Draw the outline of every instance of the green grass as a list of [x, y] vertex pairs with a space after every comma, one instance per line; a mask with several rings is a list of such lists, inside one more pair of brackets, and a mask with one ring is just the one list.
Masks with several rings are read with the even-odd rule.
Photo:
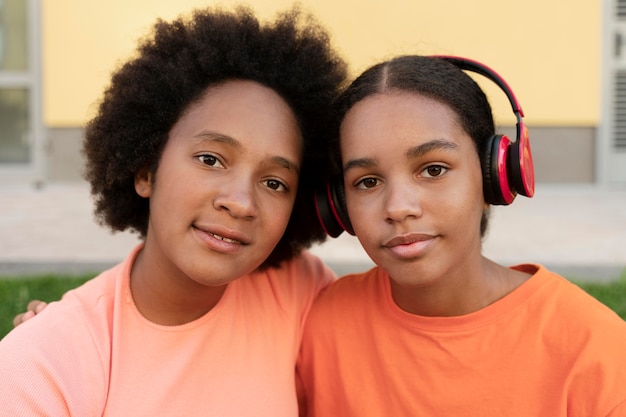
[[[79, 276], [70, 276], [48, 275], [10, 278], [0, 278], [0, 339], [13, 328], [12, 319], [18, 314], [25, 311], [27, 303], [31, 300], [36, 299], [42, 300], [47, 302], [57, 300], [68, 290], [78, 286], [96, 274]], [[620, 315], [626, 321], [626, 270], [618, 280], [607, 283], [584, 282], [578, 281], [579, 286]]]
[[607, 283], [593, 283], [589, 282], [585, 283], [576, 283], [588, 293], [606, 305], [614, 311], [621, 317], [626, 320], [626, 272], [624, 272], [618, 281]]

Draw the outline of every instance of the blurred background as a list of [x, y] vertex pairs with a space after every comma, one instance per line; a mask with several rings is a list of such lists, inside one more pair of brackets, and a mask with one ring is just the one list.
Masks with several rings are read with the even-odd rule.
[[[526, 113], [525, 121], [529, 128], [538, 186], [535, 199], [518, 198], [511, 207], [495, 208], [491, 230], [485, 244], [485, 253], [504, 263], [535, 261], [559, 268], [593, 269], [596, 276], [615, 277], [626, 265], [626, 0], [528, 0], [521, 2], [495, 0], [450, 0], [428, 1], [388, 0], [303, 0], [298, 3], [332, 33], [332, 42], [348, 62], [353, 76], [375, 63], [399, 54], [451, 54], [473, 58], [493, 68], [508, 81]], [[82, 158], [79, 151], [82, 131], [115, 67], [132, 55], [138, 39], [147, 34], [158, 17], [168, 21], [197, 7], [216, 6], [230, 8], [240, 4], [250, 6], [260, 17], [269, 19], [294, 4], [288, 0], [221, 1], [191, 0], [0, 0], [0, 274], [29, 269], [100, 267], [121, 260], [137, 241], [132, 235], [111, 235], [93, 222], [88, 188], [81, 178]], [[313, 249], [341, 272], [367, 267], [369, 261], [354, 238], [344, 236]], [[505, 95], [493, 84], [477, 76], [491, 102], [500, 132], [514, 137], [515, 120]]]

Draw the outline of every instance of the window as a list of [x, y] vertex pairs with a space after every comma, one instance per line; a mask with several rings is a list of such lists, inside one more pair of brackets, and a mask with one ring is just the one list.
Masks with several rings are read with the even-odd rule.
[[40, 58], [39, 21], [40, 5], [39, 0], [0, 0], [0, 127], [0, 177], [9, 174], [18, 174], [23, 177], [41, 178], [43, 174], [42, 169], [42, 134], [40, 110], [41, 105], [40, 82]]

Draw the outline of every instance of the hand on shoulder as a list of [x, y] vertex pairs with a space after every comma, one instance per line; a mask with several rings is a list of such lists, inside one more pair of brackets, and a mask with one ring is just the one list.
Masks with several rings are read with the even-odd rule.
[[46, 308], [47, 304], [46, 302], [39, 300], [33, 300], [28, 303], [27, 307], [27, 311], [19, 314], [14, 317], [13, 322], [14, 328], [32, 318], [38, 314]]

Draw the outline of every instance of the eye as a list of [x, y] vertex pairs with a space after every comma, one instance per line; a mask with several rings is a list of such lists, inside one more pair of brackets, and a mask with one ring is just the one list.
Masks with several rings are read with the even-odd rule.
[[438, 177], [446, 173], [448, 169], [448, 168], [445, 167], [440, 165], [430, 165], [423, 170], [422, 173], [423, 176], [429, 178], [433, 178]]
[[269, 179], [264, 181], [265, 186], [273, 190], [278, 191], [282, 191], [284, 192], [289, 191], [289, 188], [282, 182], [278, 180], [274, 179]]
[[210, 154], [202, 154], [197, 156], [198, 160], [204, 164], [208, 166], [215, 167], [223, 167], [223, 165], [219, 159], [219, 158], [214, 155]]
[[380, 184], [380, 180], [372, 177], [368, 177], [362, 179], [355, 184], [356, 188], [365, 189], [370, 189], [375, 187]]

